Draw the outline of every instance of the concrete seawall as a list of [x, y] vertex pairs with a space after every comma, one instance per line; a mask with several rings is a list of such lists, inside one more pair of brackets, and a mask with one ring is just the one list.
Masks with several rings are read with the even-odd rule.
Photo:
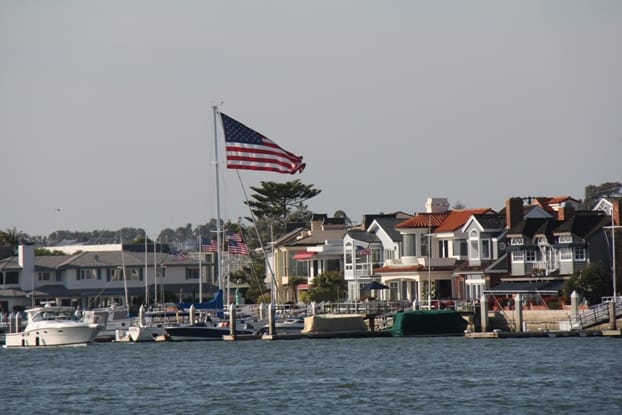
[[[523, 324], [523, 331], [532, 331], [545, 330], [549, 331], [560, 330], [560, 321], [570, 321], [570, 310], [522, 310]], [[521, 331], [519, 327], [516, 327], [516, 315], [513, 309], [503, 311], [488, 311], [489, 321], [489, 330], [499, 330], [512, 332], [517, 331]], [[609, 326], [609, 322], [590, 328], [594, 330], [606, 330]], [[622, 319], [617, 319], [617, 326], [621, 328]]]

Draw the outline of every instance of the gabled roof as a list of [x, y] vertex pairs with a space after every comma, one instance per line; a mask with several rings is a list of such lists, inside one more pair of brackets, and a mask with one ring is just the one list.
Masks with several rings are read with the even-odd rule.
[[453, 210], [449, 211], [449, 215], [445, 219], [434, 231], [436, 233], [449, 232], [453, 232], [462, 227], [468, 220], [472, 215], [491, 213], [495, 213], [492, 209], [488, 208], [481, 208], [479, 209], [469, 209]]
[[361, 225], [362, 229], [368, 229], [374, 220], [376, 221], [385, 219], [392, 220], [396, 220], [400, 222], [414, 216], [400, 211], [386, 214], [367, 214], [363, 215], [363, 221]]
[[448, 212], [438, 213], [420, 213], [413, 217], [401, 222], [394, 227], [397, 229], [420, 228], [428, 228], [429, 226], [436, 227], [440, 225], [445, 219], [449, 214], [449, 210]]
[[396, 242], [400, 242], [404, 239], [402, 235], [396, 228], [396, 226], [401, 223], [404, 222], [404, 218], [377, 218], [374, 222], [387, 234], [392, 241]]
[[18, 257], [16, 256], [11, 256], [0, 260], [0, 271], [18, 270], [22, 270], [18, 263]]
[[473, 216], [482, 227], [487, 230], [490, 229], [503, 229], [506, 224], [506, 219], [505, 215], [501, 214], [494, 214], [489, 213], [485, 214], [474, 214]]
[[352, 229], [347, 231], [347, 235], [349, 235], [352, 239], [368, 243], [379, 242], [379, 239], [376, 234], [365, 231], [358, 229]]
[[310, 235], [301, 237], [301, 238], [289, 244], [291, 246], [302, 246], [319, 245], [323, 244], [327, 241], [332, 240], [342, 240], [345, 235], [346, 235], [347, 231], [346, 229], [328, 229], [330, 230], [317, 231], [313, 231]]

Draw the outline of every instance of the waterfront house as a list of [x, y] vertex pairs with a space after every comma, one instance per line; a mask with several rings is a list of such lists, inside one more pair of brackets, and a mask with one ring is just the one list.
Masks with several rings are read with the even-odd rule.
[[[75, 307], [79, 305], [84, 309], [117, 305], [125, 305], [126, 290], [130, 305], [137, 306], [144, 302], [155, 303], [165, 301], [198, 301], [199, 293], [208, 299], [217, 289], [214, 277], [214, 261], [211, 254], [176, 254], [162, 251], [158, 244], [153, 255], [145, 253], [144, 247], [116, 244], [104, 245], [80, 245], [62, 248], [64, 255], [34, 256], [34, 245], [19, 245], [17, 255], [0, 260], [0, 305], [5, 313], [29, 307], [42, 301], [52, 301], [56, 304]], [[199, 275], [203, 275], [205, 280], [200, 284]], [[203, 270], [199, 271], [199, 255]]]
[[450, 210], [447, 198], [427, 198], [425, 211], [396, 225], [396, 229], [403, 235], [403, 251], [400, 258], [385, 261], [383, 267], [376, 269], [375, 273], [381, 276], [381, 282], [390, 288], [385, 300], [401, 300], [414, 301], [424, 304], [428, 299], [441, 298], [455, 298], [452, 286], [453, 273], [457, 264], [467, 257], [466, 237], [463, 233], [462, 228], [468, 219], [475, 214], [495, 213], [490, 208], [475, 209], [462, 209]]
[[565, 281], [573, 274], [593, 262], [610, 263], [607, 235], [603, 228], [611, 222], [611, 217], [600, 211], [577, 211], [578, 201], [569, 197], [557, 198], [509, 198], [506, 204], [507, 229], [505, 242], [508, 255], [508, 274], [499, 278], [500, 284], [492, 284], [486, 293], [496, 295], [508, 295], [519, 293], [532, 297], [537, 301], [542, 301], [544, 296], [558, 297]]
[[372, 214], [364, 215], [361, 226], [349, 229], [343, 241], [344, 263], [344, 277], [348, 286], [348, 301], [357, 301], [363, 298], [370, 298], [371, 292], [360, 293], [362, 288], [373, 281], [379, 281], [380, 276], [374, 274], [374, 270], [383, 266], [385, 260], [399, 259], [401, 255], [402, 235], [394, 228], [400, 223], [413, 216], [402, 212], [397, 212], [389, 214]]
[[343, 238], [347, 231], [345, 218], [330, 218], [325, 214], [313, 214], [309, 226], [297, 227], [269, 245], [266, 249], [267, 264], [266, 277], [267, 286], [275, 288], [275, 300], [280, 303], [295, 301], [296, 294], [295, 290], [306, 289], [313, 281], [314, 277], [328, 271], [343, 271]]

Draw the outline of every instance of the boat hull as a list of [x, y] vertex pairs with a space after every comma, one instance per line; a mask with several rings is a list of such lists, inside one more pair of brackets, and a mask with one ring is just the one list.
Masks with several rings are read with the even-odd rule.
[[[164, 329], [172, 341], [214, 341], [223, 340], [223, 336], [232, 334], [230, 328], [226, 327], [215, 327], [196, 325], [192, 325], [188, 326], [168, 327]], [[249, 334], [253, 334], [255, 331], [243, 329], [237, 329], [235, 332], [236, 335]]]
[[5, 340], [5, 348], [64, 346], [81, 345], [85, 345], [93, 342], [102, 327], [95, 324], [77, 324], [69, 326], [65, 324], [54, 326], [53, 325], [26, 329], [25, 331], [16, 333], [7, 333]]
[[136, 326], [129, 326], [128, 333], [131, 341], [136, 342], [148, 342], [155, 341], [157, 337], [164, 335], [166, 332], [163, 327], [155, 326], [148, 326], [144, 327]]
[[410, 336], [425, 335], [429, 336], [440, 335], [464, 335], [464, 330], [469, 326], [467, 322], [458, 311], [452, 310], [412, 310], [396, 313], [393, 322], [393, 326], [390, 331], [393, 336]]

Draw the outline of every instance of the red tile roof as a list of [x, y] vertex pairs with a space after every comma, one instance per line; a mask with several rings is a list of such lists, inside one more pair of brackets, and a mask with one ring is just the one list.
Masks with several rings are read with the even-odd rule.
[[479, 214], [494, 213], [493, 209], [487, 208], [481, 208], [477, 209], [452, 210], [445, 220], [435, 230], [436, 233], [443, 232], [452, 232], [462, 227], [472, 215]]
[[445, 219], [449, 215], [450, 211], [446, 212], [440, 213], [419, 213], [415, 216], [404, 221], [395, 226], [396, 229], [405, 228], [426, 228], [430, 226], [435, 227], [439, 226]]

